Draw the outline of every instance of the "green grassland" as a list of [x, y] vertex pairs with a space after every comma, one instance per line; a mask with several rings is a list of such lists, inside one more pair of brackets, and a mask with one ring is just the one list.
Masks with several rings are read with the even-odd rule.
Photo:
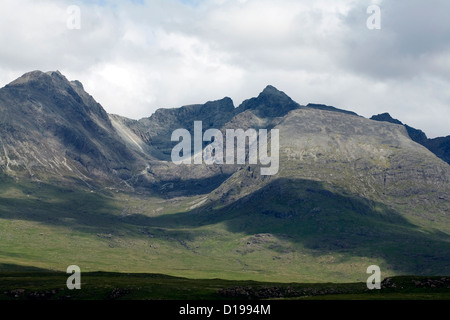
[[69, 189], [35, 182], [18, 182], [4, 177], [0, 187], [0, 271], [14, 270], [13, 266], [33, 267], [53, 271], [65, 271], [68, 265], [77, 265], [85, 272], [153, 273], [195, 279], [249, 280], [266, 282], [307, 283], [331, 282], [340, 283], [363, 282], [367, 279], [366, 268], [373, 263], [381, 267], [383, 277], [406, 274], [427, 275], [449, 274], [450, 237], [445, 233], [415, 225], [399, 214], [381, 205], [325, 191], [325, 187], [310, 181], [284, 181], [271, 184], [259, 191], [230, 205], [215, 208], [216, 204], [205, 203], [205, 196], [169, 198], [131, 194], [101, 190], [94, 191]]

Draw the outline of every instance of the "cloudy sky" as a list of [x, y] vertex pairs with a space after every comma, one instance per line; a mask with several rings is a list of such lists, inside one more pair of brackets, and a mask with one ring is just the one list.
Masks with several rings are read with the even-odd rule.
[[[29, 71], [36, 70], [60, 70], [70, 80], [80, 80], [88, 92], [110, 112], [136, 119], [151, 115], [157, 108], [178, 106], [231, 97], [237, 106], [245, 99], [255, 96], [268, 84], [274, 85], [301, 104], [322, 103], [354, 111], [366, 117], [385, 112], [414, 127], [424, 130], [429, 137], [450, 135], [450, 1], [446, 0], [313, 0], [142, 0], [128, 1], [100, 0], [96, 1], [64, 0], [1, 0], [0, 5], [0, 87]], [[373, 3], [381, 9], [381, 29], [369, 30], [366, 23], [371, 14], [366, 10]], [[67, 28], [76, 25], [76, 16], [68, 7], [75, 4], [80, 10], [80, 29]]]

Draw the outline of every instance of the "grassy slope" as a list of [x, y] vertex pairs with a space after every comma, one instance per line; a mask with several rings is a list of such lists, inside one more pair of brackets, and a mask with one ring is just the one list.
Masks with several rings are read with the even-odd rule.
[[[426, 231], [398, 218], [383, 217], [383, 209], [379, 215], [376, 207], [368, 209], [365, 203], [326, 193], [312, 193], [306, 190], [322, 190], [320, 186], [292, 181], [284, 185], [305, 200], [299, 204], [289, 204], [283, 198], [273, 199], [261, 194], [268, 202], [250, 200], [261, 205], [250, 208], [245, 205], [216, 209], [208, 207], [194, 208], [204, 197], [169, 199], [138, 197], [125, 194], [103, 194], [80, 191], [70, 191], [52, 186], [32, 183], [19, 183], [4, 179], [0, 186], [0, 270], [10, 270], [12, 264], [61, 271], [73, 264], [79, 265], [83, 272], [99, 271], [145, 273], [159, 273], [196, 279], [225, 279], [288, 282], [347, 282], [365, 281], [367, 265], [380, 264], [384, 277], [400, 274], [445, 274], [448, 270], [448, 234]], [[282, 215], [293, 206], [298, 213], [289, 219]], [[362, 209], [368, 212], [362, 215], [357, 213]], [[319, 213], [313, 210], [320, 206]]]

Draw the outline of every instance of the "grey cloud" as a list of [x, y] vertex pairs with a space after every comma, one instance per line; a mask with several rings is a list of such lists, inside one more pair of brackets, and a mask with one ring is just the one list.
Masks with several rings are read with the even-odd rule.
[[381, 30], [368, 30], [365, 26], [365, 20], [369, 16], [362, 14], [367, 7], [367, 2], [363, 5], [355, 6], [346, 19], [348, 34], [344, 39], [346, 50], [340, 53], [340, 58], [343, 65], [354, 72], [381, 79], [412, 77], [425, 73], [435, 73], [429, 69], [436, 54], [450, 52], [450, 27], [447, 14], [450, 10], [450, 1], [440, 0], [430, 2], [418, 0], [388, 0], [380, 3], [382, 25]]
[[[134, 118], [149, 116], [157, 107], [173, 107], [231, 96], [236, 104], [258, 93], [268, 84], [275, 85], [300, 103], [317, 102], [351, 109], [365, 116], [387, 111], [411, 125], [422, 129], [432, 136], [448, 134], [448, 125], [450, 96], [445, 89], [450, 83], [449, 24], [446, 17], [450, 7], [446, 1], [392, 0], [381, 1], [382, 29], [371, 31], [366, 28], [366, 8], [373, 1], [325, 0], [262, 0], [184, 1], [172, 0], [122, 1], [114, 0], [96, 1], [2, 0], [0, 4], [0, 27], [8, 32], [0, 33], [0, 42], [7, 44], [0, 49], [0, 80], [5, 84], [29, 70], [61, 70], [68, 78], [81, 80], [86, 88], [108, 111]], [[82, 9], [82, 30], [67, 30], [65, 8], [77, 3]], [[427, 117], [422, 116], [426, 105]]]

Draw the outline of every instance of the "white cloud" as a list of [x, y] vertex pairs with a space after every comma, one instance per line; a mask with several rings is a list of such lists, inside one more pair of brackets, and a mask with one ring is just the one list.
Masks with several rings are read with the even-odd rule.
[[[37, 69], [45, 71], [58, 69], [70, 79], [79, 79], [88, 91], [110, 112], [134, 118], [149, 116], [156, 108], [198, 103], [229, 96], [238, 104], [244, 99], [256, 95], [268, 84], [274, 85], [300, 103], [317, 102], [350, 109], [366, 116], [387, 111], [404, 122], [421, 129], [431, 136], [450, 134], [448, 127], [450, 97], [446, 90], [450, 83], [449, 40], [450, 25], [446, 16], [450, 6], [447, 1], [438, 0], [430, 4], [416, 0], [379, 1], [323, 0], [314, 1], [298, 0], [171, 0], [125, 1], [111, 0], [97, 1], [3, 0], [0, 4], [0, 29], [9, 31], [0, 34], [0, 56], [0, 84], [6, 84], [26, 72]], [[374, 31], [366, 29], [367, 6], [373, 3], [381, 5], [382, 29]], [[66, 28], [67, 7], [74, 4], [81, 7], [81, 30], [70, 30]]]

